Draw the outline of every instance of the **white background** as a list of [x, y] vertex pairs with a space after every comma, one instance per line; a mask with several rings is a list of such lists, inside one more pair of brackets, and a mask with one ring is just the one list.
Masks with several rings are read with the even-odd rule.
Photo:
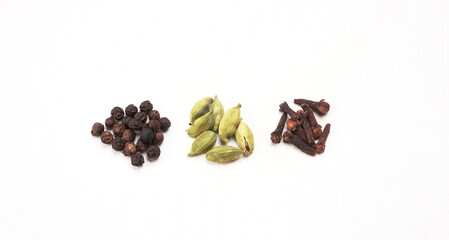
[[[234, 0], [156, 1], [0, 0], [0, 102], [1, 106], [0, 169], [0, 239], [400, 239], [449, 239], [449, 154], [447, 136], [449, 132], [449, 2], [442, 0], [326, 1]], [[242, 118], [255, 133], [256, 149], [253, 155], [228, 165], [211, 164], [203, 157], [187, 158], [192, 140], [185, 132], [191, 107], [199, 98], [219, 95], [226, 109], [242, 103]], [[90, 135], [91, 125], [97, 121], [103, 122], [112, 107], [138, 103], [147, 99], [173, 123], [166, 135], [159, 160], [139, 168], [131, 166], [129, 159]], [[279, 119], [278, 104], [285, 100], [294, 108], [293, 98], [326, 99], [332, 105], [329, 114], [317, 120], [322, 124], [333, 123], [325, 154], [311, 158], [288, 144], [273, 145], [269, 138]]]

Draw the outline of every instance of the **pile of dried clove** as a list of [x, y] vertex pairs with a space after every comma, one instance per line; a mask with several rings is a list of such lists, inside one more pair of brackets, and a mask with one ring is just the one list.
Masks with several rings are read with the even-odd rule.
[[[161, 118], [159, 112], [153, 109], [153, 104], [147, 100], [140, 103], [140, 112], [135, 105], [131, 104], [126, 107], [125, 111], [119, 107], [114, 107], [111, 111], [111, 116], [105, 120], [105, 124], [97, 122], [92, 126], [91, 134], [94, 136], [100, 136], [101, 140], [104, 144], [111, 144], [113, 149], [117, 151], [122, 151], [123, 155], [131, 157], [131, 164], [135, 166], [142, 166], [144, 159], [142, 153], [146, 152], [149, 162], [157, 160], [160, 154], [160, 149], [158, 146], [162, 144], [164, 137], [163, 132], [167, 131], [170, 127], [171, 123], [169, 119], [165, 117]], [[105, 125], [107, 130], [112, 130], [112, 134], [110, 131], [105, 131]], [[136, 143], [137, 136], [140, 135]]]
[[[318, 124], [314, 114], [314, 112], [321, 116], [325, 115], [330, 110], [330, 105], [322, 99], [321, 101], [317, 102], [304, 99], [295, 99], [293, 103], [300, 105], [302, 109], [296, 112], [290, 108], [286, 102], [281, 103], [279, 111], [283, 113], [276, 129], [271, 134], [271, 141], [277, 144], [283, 139], [285, 143], [291, 143], [303, 152], [314, 157], [317, 153], [323, 153], [325, 149], [325, 144], [330, 131], [330, 125], [329, 123], [325, 125], [324, 129]], [[287, 131], [283, 132], [285, 124], [287, 127]], [[287, 120], [287, 116], [291, 117]]]

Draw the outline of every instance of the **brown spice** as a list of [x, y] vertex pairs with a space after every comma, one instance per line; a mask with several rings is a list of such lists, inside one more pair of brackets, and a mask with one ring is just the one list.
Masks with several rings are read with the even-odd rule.
[[325, 100], [323, 99], [318, 102], [313, 101], [305, 99], [295, 99], [294, 102], [296, 104], [301, 105], [305, 103], [306, 104], [310, 106], [317, 114], [321, 115], [325, 115], [330, 110], [330, 106], [329, 103], [325, 102]]
[[312, 147], [305, 142], [298, 136], [289, 131], [285, 131], [283, 135], [284, 142], [293, 144], [295, 146], [300, 150], [305, 153], [309, 155], [314, 156], [316, 155], [316, 149]]
[[280, 143], [280, 142], [282, 138], [282, 134], [286, 121], [287, 117], [287, 113], [284, 112], [282, 115], [276, 128], [271, 134], [271, 141], [274, 143]]
[[332, 126], [328, 123], [329, 124], [326, 124], [324, 128], [323, 133], [320, 138], [316, 146], [316, 149], [318, 153], [323, 153], [325, 149], [325, 144], [328, 136], [330, 132], [330, 127]]

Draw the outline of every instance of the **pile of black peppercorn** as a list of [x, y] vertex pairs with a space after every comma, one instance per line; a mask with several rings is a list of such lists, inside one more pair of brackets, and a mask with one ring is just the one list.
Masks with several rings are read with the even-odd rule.
[[[128, 105], [124, 110], [119, 107], [114, 107], [111, 111], [111, 116], [106, 119], [104, 125], [97, 121], [92, 127], [91, 134], [94, 136], [100, 136], [102, 142], [106, 144], [111, 144], [113, 149], [117, 151], [122, 151], [123, 155], [131, 157], [131, 164], [135, 166], [141, 166], [144, 162], [144, 158], [142, 154], [146, 152], [148, 160], [151, 162], [157, 160], [160, 155], [160, 146], [164, 140], [164, 136], [163, 132], [167, 131], [170, 127], [171, 123], [169, 119], [165, 117], [161, 118], [159, 112], [153, 109], [153, 104], [147, 100], [140, 103], [140, 112], [134, 104]], [[105, 125], [107, 130], [105, 132]]]

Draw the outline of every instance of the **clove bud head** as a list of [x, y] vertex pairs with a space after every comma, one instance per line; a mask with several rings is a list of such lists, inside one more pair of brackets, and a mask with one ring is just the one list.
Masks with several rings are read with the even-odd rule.
[[300, 124], [299, 120], [291, 118], [286, 121], [286, 125], [289, 130], [293, 130], [294, 131], [299, 124], [300, 126]]

